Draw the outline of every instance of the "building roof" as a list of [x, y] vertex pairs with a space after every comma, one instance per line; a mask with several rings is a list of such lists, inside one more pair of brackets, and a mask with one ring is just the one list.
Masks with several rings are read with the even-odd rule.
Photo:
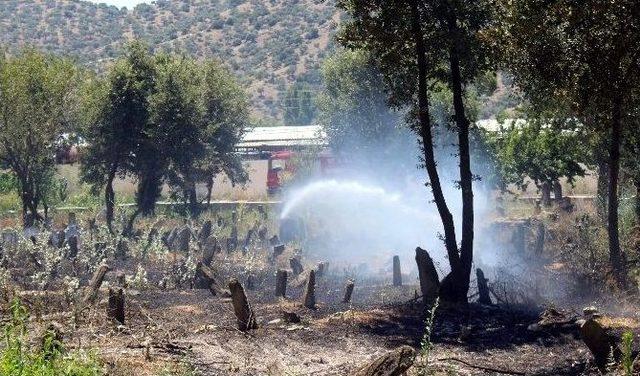
[[243, 137], [242, 141], [236, 147], [242, 149], [255, 148], [310, 146], [321, 146], [326, 145], [326, 134], [320, 125], [310, 125], [306, 126], [287, 126], [265, 127], [256, 127], [248, 130]]

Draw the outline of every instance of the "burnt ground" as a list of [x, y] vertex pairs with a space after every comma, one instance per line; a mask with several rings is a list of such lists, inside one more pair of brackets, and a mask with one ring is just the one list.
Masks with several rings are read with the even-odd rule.
[[[342, 281], [332, 280], [319, 279], [317, 293], [318, 307], [315, 311], [304, 308], [300, 305], [301, 288], [289, 287], [286, 299], [275, 299], [270, 288], [247, 292], [261, 327], [248, 333], [238, 332], [230, 299], [213, 296], [208, 290], [169, 290], [151, 289], [127, 291], [127, 321], [125, 326], [117, 326], [105, 321], [105, 292], [100, 293], [103, 299], [94, 306], [80, 313], [64, 312], [63, 303], [55, 304], [55, 296], [50, 296], [35, 322], [59, 321], [65, 328], [65, 341], [70, 348], [94, 348], [110, 368], [110, 375], [154, 375], [177, 374], [216, 375], [349, 375], [372, 359], [400, 345], [409, 345], [419, 350], [424, 328], [425, 314], [420, 303], [411, 300], [417, 286], [392, 287], [370, 281], [364, 286], [356, 285], [352, 305], [340, 304]], [[432, 340], [434, 348], [430, 356], [429, 370], [436, 375], [488, 375], [504, 373], [535, 375], [586, 375], [597, 374], [590, 360], [590, 355], [572, 327], [533, 331], [527, 328], [540, 319], [538, 310], [471, 304], [465, 307], [439, 307], [436, 315]], [[301, 317], [301, 323], [287, 323], [282, 318], [282, 311], [296, 312]], [[33, 300], [26, 299], [33, 306], [42, 306]], [[409, 375], [418, 374], [415, 366]], [[269, 286], [271, 281], [265, 280], [263, 286]]]

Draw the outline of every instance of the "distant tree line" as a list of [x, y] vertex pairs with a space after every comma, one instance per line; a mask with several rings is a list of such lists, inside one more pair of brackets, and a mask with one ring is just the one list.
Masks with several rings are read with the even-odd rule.
[[151, 55], [145, 43], [133, 42], [126, 49], [123, 55], [101, 76], [79, 69], [68, 60], [42, 54], [33, 50], [27, 50], [15, 56], [0, 56], [0, 155], [5, 166], [16, 176], [26, 222], [44, 219], [38, 209], [42, 205], [46, 209], [52, 194], [55, 169], [55, 149], [63, 137], [73, 133], [88, 144], [82, 154], [81, 179], [90, 185], [95, 193], [103, 191], [108, 228], [113, 232], [115, 198], [114, 181], [118, 178], [130, 177], [137, 182], [136, 208], [123, 232], [129, 231], [136, 216], [153, 214], [163, 186], [168, 183], [174, 197], [184, 201], [191, 216], [199, 215], [201, 203], [196, 193], [196, 184], [204, 184], [208, 189], [207, 201], [211, 196], [215, 177], [223, 172], [234, 184], [246, 181], [247, 175], [238, 156], [232, 151], [248, 125], [249, 109], [246, 96], [232, 75], [218, 63], [213, 61], [198, 62], [183, 56], [163, 54]]

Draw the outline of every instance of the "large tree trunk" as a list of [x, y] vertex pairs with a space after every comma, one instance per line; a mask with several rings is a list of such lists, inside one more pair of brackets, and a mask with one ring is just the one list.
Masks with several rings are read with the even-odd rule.
[[600, 217], [604, 220], [606, 217], [607, 210], [608, 180], [608, 170], [609, 172], [608, 163], [603, 159], [598, 164], [597, 192], [596, 203], [597, 207], [597, 211]]
[[200, 207], [199, 203], [197, 199], [197, 194], [195, 184], [191, 184], [188, 189], [187, 192], [189, 212], [192, 217], [198, 217], [200, 213]]
[[558, 180], [554, 180], [552, 184], [554, 196], [556, 202], [560, 202], [562, 200], [563, 196], [563, 191], [562, 186]]
[[622, 135], [622, 99], [618, 97], [614, 99], [612, 109], [612, 129], [609, 150], [609, 175], [608, 198], [608, 225], [609, 253], [610, 261], [614, 274], [616, 280], [621, 287], [625, 288], [627, 283], [626, 272], [626, 265], [620, 246], [618, 223], [618, 209], [619, 205], [618, 190], [618, 186], [620, 163], [620, 146]]
[[214, 184], [214, 180], [215, 176], [214, 174], [211, 174], [208, 178], [206, 185], [207, 191], [206, 201], [207, 203], [207, 207], [210, 207], [211, 202], [212, 192]]
[[154, 215], [157, 201], [160, 196], [162, 187], [162, 176], [152, 172], [150, 173], [146, 173], [141, 177], [136, 194], [136, 201], [138, 209], [142, 215], [147, 216]]
[[115, 193], [113, 187], [113, 182], [115, 178], [117, 170], [117, 164], [113, 164], [109, 173], [106, 184], [105, 191], [106, 222], [110, 233], [114, 235], [113, 224], [114, 215], [115, 199]]
[[636, 226], [640, 224], [640, 179], [637, 178], [633, 180], [635, 189], [634, 205], [635, 221]]
[[[463, 84], [461, 75], [459, 57], [457, 47], [454, 43], [450, 49], [450, 55], [451, 83], [456, 124], [458, 132], [460, 167], [460, 185], [462, 196], [462, 229], [460, 251], [460, 261], [457, 268], [452, 266], [451, 276], [444, 279], [440, 292], [440, 296], [444, 301], [461, 302], [467, 302], [473, 256], [474, 224], [473, 191], [472, 187], [473, 177], [471, 170], [469, 136], [469, 122], [466, 116], [463, 98]], [[455, 36], [457, 33], [456, 18], [452, 13], [448, 20], [450, 35]]]
[[546, 181], [540, 185], [541, 197], [541, 202], [544, 207], [548, 207], [551, 206], [551, 183], [550, 183]]
[[412, 22], [412, 31], [414, 40], [418, 71], [418, 110], [419, 134], [422, 139], [422, 146], [425, 165], [429, 178], [429, 182], [437, 209], [443, 225], [445, 246], [447, 251], [449, 262], [452, 270], [458, 270], [459, 257], [453, 217], [447, 205], [441, 186], [433, 149], [433, 139], [429, 111], [426, 50], [424, 45], [423, 36], [421, 28], [421, 19], [417, 0], [411, 0]]

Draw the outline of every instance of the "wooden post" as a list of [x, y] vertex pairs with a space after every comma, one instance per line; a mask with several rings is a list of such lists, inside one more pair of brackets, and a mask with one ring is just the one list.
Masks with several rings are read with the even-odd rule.
[[107, 318], [110, 320], [114, 320], [120, 324], [124, 325], [125, 321], [125, 305], [124, 294], [123, 289], [119, 288], [116, 293], [112, 288], [109, 288], [109, 295], [107, 313]]
[[304, 306], [311, 309], [314, 309], [316, 304], [315, 295], [315, 271], [310, 269], [305, 291], [303, 298]]
[[373, 361], [352, 375], [357, 376], [393, 376], [402, 375], [413, 365], [415, 357], [415, 350], [408, 346], [403, 346], [378, 358]]
[[229, 283], [229, 287], [232, 297], [232, 302], [237, 321], [238, 329], [242, 331], [246, 331], [257, 328], [257, 324], [254, 313], [247, 299], [244, 289], [238, 280], [234, 278]]
[[304, 269], [300, 261], [297, 257], [292, 257], [294, 258], [290, 258], [289, 262], [294, 276], [298, 276], [304, 272]]
[[397, 255], [393, 257], [393, 286], [402, 286], [402, 280], [401, 269], [399, 257]]
[[103, 264], [96, 270], [87, 288], [87, 292], [84, 298], [84, 303], [92, 303], [96, 296], [98, 291], [102, 284], [106, 274], [110, 269], [109, 265]]
[[438, 296], [440, 285], [439, 278], [433, 262], [427, 251], [417, 247], [415, 257], [418, 268], [421, 292], [423, 297], [423, 302], [428, 305], [433, 304]]
[[276, 288], [275, 293], [276, 297], [285, 297], [286, 295], [287, 279], [287, 271], [282, 269], [278, 269], [276, 273]]
[[350, 303], [354, 287], [354, 280], [350, 280], [352, 279], [348, 280], [346, 286], [345, 285], [345, 290], [344, 297], [342, 302], [345, 303]]
[[488, 280], [484, 277], [483, 271], [479, 268], [477, 268], [476, 271], [477, 282], [479, 297], [478, 301], [480, 304], [491, 305], [493, 304], [490, 297], [489, 290], [487, 283]]

